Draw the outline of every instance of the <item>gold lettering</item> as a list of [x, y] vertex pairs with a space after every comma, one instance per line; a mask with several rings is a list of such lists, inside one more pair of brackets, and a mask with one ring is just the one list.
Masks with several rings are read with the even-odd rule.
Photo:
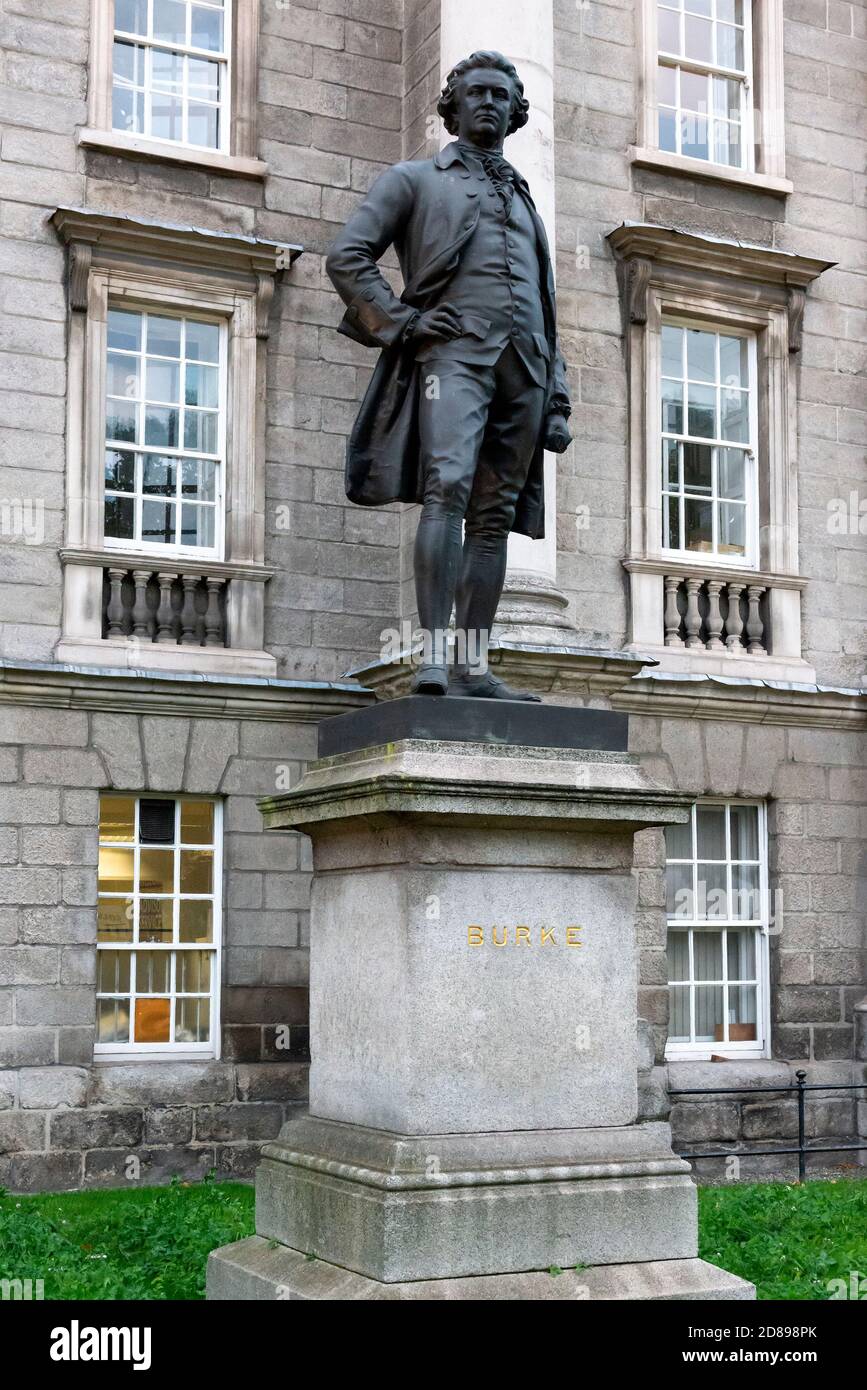
[[582, 930], [581, 926], [568, 926], [566, 929], [566, 941], [568, 946], [582, 946], [584, 943], [577, 936]]
[[502, 933], [503, 939], [500, 941], [497, 940], [497, 927], [492, 927], [492, 941], [494, 946], [501, 947], [507, 945], [507, 939], [508, 931], [506, 927], [502, 927]]
[[484, 932], [482, 927], [477, 925], [471, 925], [467, 927], [468, 939], [468, 945], [473, 946], [479, 946], [484, 944]]
[[530, 945], [530, 929], [526, 926], [516, 926], [515, 931], [515, 944], [525, 944]]
[[557, 944], [553, 928], [547, 929], [543, 927], [541, 930], [541, 939], [540, 944], [543, 945], [549, 940], [556, 944]]

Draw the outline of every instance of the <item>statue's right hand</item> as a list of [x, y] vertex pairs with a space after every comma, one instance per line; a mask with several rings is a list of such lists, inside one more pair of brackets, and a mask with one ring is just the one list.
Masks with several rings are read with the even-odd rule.
[[412, 339], [435, 338], [450, 340], [461, 336], [463, 329], [460, 315], [450, 303], [443, 303], [427, 311], [421, 313], [413, 326]]

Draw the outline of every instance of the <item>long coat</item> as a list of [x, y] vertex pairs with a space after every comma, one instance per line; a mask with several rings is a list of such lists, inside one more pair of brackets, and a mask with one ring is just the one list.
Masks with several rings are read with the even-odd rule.
[[[355, 503], [372, 506], [398, 501], [422, 501], [418, 430], [418, 372], [413, 349], [402, 341], [405, 330], [416, 314], [440, 303], [460, 260], [461, 251], [475, 231], [480, 213], [479, 187], [465, 166], [457, 142], [445, 147], [433, 160], [399, 162], [383, 173], [335, 240], [326, 262], [327, 273], [348, 307], [338, 331], [361, 344], [383, 348], [348, 442], [346, 461], [346, 494]], [[522, 177], [516, 173], [516, 185], [527, 201], [536, 230], [549, 357], [546, 413], [570, 408], [565, 366], [557, 341], [554, 281], [545, 229]], [[513, 529], [535, 539], [544, 536], [543, 424], [523, 491], [519, 497]], [[391, 244], [396, 248], [405, 288], [398, 299], [376, 264]]]

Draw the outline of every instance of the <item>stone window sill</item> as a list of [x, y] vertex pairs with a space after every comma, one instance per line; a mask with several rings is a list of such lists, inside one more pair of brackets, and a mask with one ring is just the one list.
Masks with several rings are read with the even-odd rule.
[[758, 192], [785, 197], [794, 191], [791, 180], [773, 175], [737, 169], [656, 149], [641, 147], [630, 147], [630, 157], [632, 165], [665, 173], [684, 174], [707, 181], [743, 188], [753, 189]]
[[85, 126], [77, 131], [77, 142], [80, 146], [120, 156], [186, 166], [229, 177], [264, 179], [268, 171], [268, 164], [262, 160], [192, 148], [115, 131], [104, 131]]

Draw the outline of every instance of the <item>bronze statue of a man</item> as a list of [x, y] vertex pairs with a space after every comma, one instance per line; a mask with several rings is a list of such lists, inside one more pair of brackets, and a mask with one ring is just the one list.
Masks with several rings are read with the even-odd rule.
[[[508, 534], [513, 530], [537, 539], [544, 534], [543, 449], [561, 452], [569, 445], [569, 394], [557, 338], [553, 276], [546, 235], [524, 179], [502, 156], [504, 138], [527, 123], [528, 103], [515, 67], [498, 52], [475, 52], [451, 70], [437, 108], [454, 140], [432, 160], [401, 162], [382, 174], [337, 238], [327, 259], [327, 272], [348, 308], [338, 330], [352, 339], [383, 350], [347, 446], [346, 495], [360, 505], [380, 505], [398, 500], [423, 503], [413, 556], [419, 618], [426, 637], [426, 655], [412, 682], [414, 693], [508, 699], [539, 698], [510, 688], [487, 670], [487, 644], [505, 579]], [[378, 259], [394, 245], [405, 286], [399, 299], [377, 267]], [[449, 682], [447, 635], [453, 604], [459, 662]]]

